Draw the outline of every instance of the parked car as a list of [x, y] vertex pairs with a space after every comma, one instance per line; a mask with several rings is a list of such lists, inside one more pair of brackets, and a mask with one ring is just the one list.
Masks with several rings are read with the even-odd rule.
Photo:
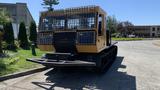
[[129, 38], [135, 38], [137, 36], [133, 35], [128, 35]]

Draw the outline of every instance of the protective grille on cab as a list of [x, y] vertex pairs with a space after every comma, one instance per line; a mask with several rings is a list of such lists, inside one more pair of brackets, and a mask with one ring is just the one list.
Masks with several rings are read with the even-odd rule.
[[52, 45], [53, 41], [53, 38], [52, 33], [46, 33], [48, 34], [40, 33], [42, 34], [38, 34], [38, 44], [41, 45]]
[[80, 44], [95, 44], [95, 32], [93, 31], [84, 31], [86, 32], [80, 31], [82, 32], [78, 32], [77, 35], [77, 43]]

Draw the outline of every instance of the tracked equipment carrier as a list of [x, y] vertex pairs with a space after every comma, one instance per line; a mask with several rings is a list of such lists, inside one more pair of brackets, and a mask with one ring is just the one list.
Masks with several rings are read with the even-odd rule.
[[84, 6], [86, 7], [71, 8], [60, 10], [49, 11], [41, 12], [39, 23], [38, 40], [38, 47], [42, 50], [46, 51], [50, 51], [50, 52], [43, 55], [42, 58], [32, 58], [26, 59], [29, 61], [41, 64], [48, 67], [82, 67], [82, 68], [89, 67], [94, 68], [99, 71], [104, 71], [105, 67], [110, 66], [116, 58], [117, 54], [117, 48], [116, 43], [111, 42], [111, 37], [110, 32], [107, 28], [106, 23], [106, 15], [105, 11], [98, 6]]

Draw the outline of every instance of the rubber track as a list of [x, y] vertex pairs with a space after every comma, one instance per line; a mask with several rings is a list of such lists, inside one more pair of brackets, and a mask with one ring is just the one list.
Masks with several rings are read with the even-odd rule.
[[101, 62], [101, 66], [97, 68], [98, 70], [98, 72], [104, 72], [109, 69], [109, 68], [115, 60], [117, 55], [117, 46], [112, 46], [112, 47], [108, 49], [103, 51], [100, 55], [99, 59]]

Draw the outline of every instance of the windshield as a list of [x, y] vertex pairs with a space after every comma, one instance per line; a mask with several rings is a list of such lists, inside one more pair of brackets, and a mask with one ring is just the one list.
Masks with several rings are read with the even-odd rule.
[[94, 13], [88, 13], [86, 14], [76, 14], [68, 16], [67, 15], [65, 16], [49, 16], [45, 18], [42, 19], [40, 23], [40, 29], [38, 30], [57, 30], [70, 29], [74, 30], [75, 29], [90, 29], [95, 28], [96, 14]]

